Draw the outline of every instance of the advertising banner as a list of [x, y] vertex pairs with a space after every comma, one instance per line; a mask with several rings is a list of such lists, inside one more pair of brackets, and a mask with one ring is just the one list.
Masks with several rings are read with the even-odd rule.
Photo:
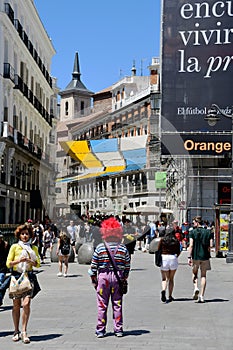
[[[191, 132], [194, 143], [197, 133], [202, 135], [198, 142], [204, 142], [206, 133], [211, 142], [211, 135], [217, 132], [221, 132], [221, 139], [223, 143], [229, 141], [229, 132], [231, 132], [231, 119], [220, 115], [220, 121], [214, 126], [210, 126], [204, 118], [208, 113], [212, 103], [216, 104], [227, 114], [233, 113], [232, 109], [233, 101], [232, 92], [233, 70], [233, 0], [228, 1], [208, 0], [204, 1], [184, 0], [163, 0], [162, 17], [162, 53], [161, 80], [162, 98], [161, 111], [162, 141], [166, 147], [164, 135], [169, 134], [182, 134], [181, 143]], [[173, 143], [172, 154], [186, 153], [185, 147], [178, 150]], [[193, 154], [203, 154], [202, 149], [198, 148]], [[207, 151], [203, 145], [206, 154], [214, 154]], [[228, 130], [228, 135], [222, 132]], [[213, 137], [213, 142], [217, 142]]]

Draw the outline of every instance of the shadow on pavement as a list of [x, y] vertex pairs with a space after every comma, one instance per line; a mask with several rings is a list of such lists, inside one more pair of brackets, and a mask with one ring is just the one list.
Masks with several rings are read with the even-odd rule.
[[5, 337], [11, 335], [13, 336], [13, 332], [12, 331], [8, 331], [6, 332], [0, 332], [0, 338], [3, 337]]
[[[210, 303], [225, 302], [229, 302], [229, 300], [227, 299], [216, 298], [214, 299], [208, 299], [210, 300], [206, 299], [208, 300], [205, 299], [205, 303]], [[187, 301], [191, 301], [197, 303], [199, 302], [192, 299], [194, 298], [174, 298], [176, 299], [172, 302], [176, 302], [179, 301], [177, 302]]]
[[229, 302], [229, 300], [227, 299], [216, 298], [214, 299], [205, 300], [205, 303], [214, 303], [217, 302], [215, 303], [222, 302]]
[[2, 312], [6, 311], [11, 310], [13, 306], [0, 306], [0, 312]]
[[175, 298], [173, 302], [177, 302], [178, 300], [178, 302], [189, 301], [194, 301], [193, 298], [189, 298], [186, 297], [182, 298]]
[[83, 275], [77, 274], [68, 274], [67, 278], [74, 278], [75, 276], [75, 278], [79, 277], [83, 277]]
[[[129, 336], [139, 336], [141, 335], [150, 333], [150, 331], [146, 330], [126, 330], [128, 331], [124, 331], [124, 337]], [[112, 332], [110, 333], [108, 333], [107, 336], [114, 336], [116, 335]]]
[[38, 342], [50, 340], [61, 337], [64, 334], [44, 334], [46, 335], [30, 336], [31, 341], [36, 342]]

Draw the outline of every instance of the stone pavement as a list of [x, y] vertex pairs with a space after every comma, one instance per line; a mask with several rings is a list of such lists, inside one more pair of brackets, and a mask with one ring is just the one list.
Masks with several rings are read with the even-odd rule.
[[88, 265], [80, 265], [75, 262], [69, 264], [69, 277], [65, 278], [56, 276], [58, 268], [58, 263], [47, 263], [40, 268], [38, 276], [42, 289], [32, 302], [32, 309], [28, 329], [28, 333], [31, 338], [31, 345], [25, 345], [20, 342], [15, 344], [11, 340], [13, 327], [11, 316], [11, 300], [6, 296], [3, 305], [0, 309], [0, 350], [13, 350], [28, 347], [37, 350], [69, 350], [73, 349], [82, 350], [120, 349], [177, 350], [213, 350], [218, 349], [233, 350], [233, 264], [226, 264], [225, 258], [212, 258], [212, 270], [208, 272], [206, 296], [206, 304], [199, 304], [192, 300], [192, 291], [191, 269], [187, 264], [188, 253], [184, 250], [179, 259], [179, 268], [175, 277], [174, 302], [165, 304], [160, 301], [161, 280], [159, 268], [154, 266], [154, 255], [136, 251], [132, 259], [132, 269], [129, 279], [129, 292], [124, 298], [124, 325], [125, 337], [116, 339], [112, 331], [112, 316], [110, 307], [108, 316], [107, 337], [98, 340], [94, 335], [97, 312], [96, 307], [95, 291], [92, 287], [87, 273]]

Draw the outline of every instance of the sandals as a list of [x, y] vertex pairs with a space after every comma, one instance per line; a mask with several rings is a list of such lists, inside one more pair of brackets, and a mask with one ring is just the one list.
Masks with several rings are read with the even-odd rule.
[[30, 338], [28, 337], [26, 332], [21, 332], [21, 338], [23, 343], [25, 344], [29, 344], [30, 342]]
[[21, 336], [20, 338], [20, 332], [18, 331], [16, 332], [14, 332], [14, 334], [12, 338], [12, 341], [16, 342], [20, 340]]

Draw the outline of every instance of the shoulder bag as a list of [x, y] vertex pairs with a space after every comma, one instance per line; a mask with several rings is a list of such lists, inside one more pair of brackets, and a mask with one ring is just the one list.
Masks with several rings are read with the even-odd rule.
[[11, 298], [18, 297], [18, 298], [20, 297], [27, 292], [31, 291], [32, 289], [32, 288], [27, 272], [23, 272], [17, 280], [13, 274], [11, 277], [9, 288], [9, 297]]
[[106, 242], [104, 242], [105, 247], [110, 261], [112, 265], [114, 273], [118, 281], [120, 288], [121, 293], [122, 295], [127, 293], [128, 291], [128, 283], [126, 279], [121, 279], [119, 276], [117, 272], [118, 271], [117, 268], [115, 260], [108, 248]]
[[160, 249], [156, 251], [155, 252], [155, 264], [157, 267], [161, 267], [162, 263], [162, 250]]

